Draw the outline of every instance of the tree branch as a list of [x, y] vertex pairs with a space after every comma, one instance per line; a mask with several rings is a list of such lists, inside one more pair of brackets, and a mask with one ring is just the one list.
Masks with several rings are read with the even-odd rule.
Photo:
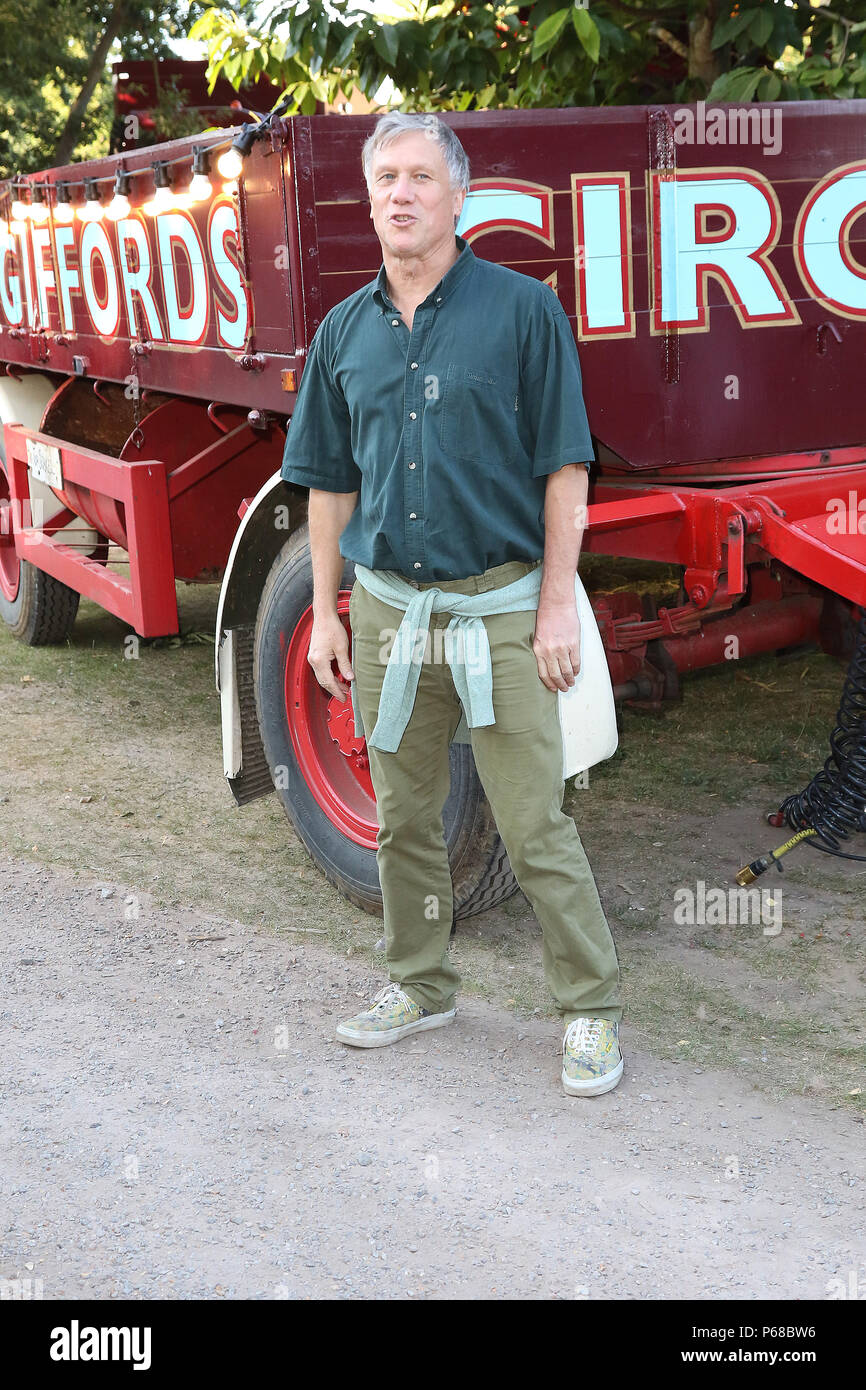
[[105, 27], [93, 53], [85, 80], [75, 100], [72, 104], [65, 124], [53, 153], [53, 163], [58, 166], [69, 163], [80, 135], [84, 117], [97, 83], [103, 71], [109, 49], [126, 22], [126, 0], [116, 0]]
[[674, 53], [687, 60], [689, 56], [689, 50], [687, 46], [673, 36], [668, 30], [653, 22], [649, 27], [648, 33], [659, 39], [669, 47]]

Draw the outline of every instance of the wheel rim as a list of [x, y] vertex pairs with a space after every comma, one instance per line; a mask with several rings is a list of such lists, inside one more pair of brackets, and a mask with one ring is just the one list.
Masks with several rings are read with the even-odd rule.
[[[332, 824], [343, 834], [365, 848], [375, 851], [378, 826], [375, 800], [364, 739], [355, 735], [351, 697], [343, 704], [320, 686], [307, 659], [313, 618], [311, 605], [302, 614], [288, 644], [285, 669], [285, 703], [287, 722], [293, 750], [303, 777], [313, 796]], [[349, 635], [351, 631], [348, 618], [350, 591], [342, 589], [338, 596], [338, 613]]]
[[0, 591], [7, 600], [12, 602], [17, 598], [20, 581], [20, 562], [15, 546], [14, 529], [12, 523], [12, 510], [10, 488], [5, 470], [0, 465]]

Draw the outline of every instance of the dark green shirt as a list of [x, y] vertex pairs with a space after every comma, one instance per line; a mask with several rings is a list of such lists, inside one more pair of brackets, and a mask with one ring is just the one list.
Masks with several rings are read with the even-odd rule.
[[359, 503], [339, 538], [342, 555], [369, 568], [393, 570], [418, 581], [461, 579], [513, 559], [530, 560], [543, 558], [545, 476], [571, 463], [590, 463], [593, 449], [582, 395], [580, 367], [572, 329], [555, 293], [540, 280], [477, 257], [463, 237], [455, 236], [459, 257], [415, 311], [411, 332], [387, 295], [384, 263], [376, 279], [327, 311], [312, 340], [288, 431], [280, 476], [291, 483], [332, 492], [360, 492]]

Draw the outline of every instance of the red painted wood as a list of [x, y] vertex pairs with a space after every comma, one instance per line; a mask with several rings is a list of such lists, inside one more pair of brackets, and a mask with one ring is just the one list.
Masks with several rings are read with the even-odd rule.
[[[556, 275], [556, 291], [575, 325], [574, 213], [571, 176], [610, 172], [629, 175], [635, 336], [581, 342], [580, 353], [591, 426], [603, 449], [633, 470], [863, 445], [866, 432], [861, 399], [862, 361], [866, 352], [866, 321], [834, 314], [809, 294], [797, 271], [792, 246], [797, 214], [822, 176], [862, 157], [866, 142], [866, 102], [785, 103], [781, 151], [773, 157], [754, 145], [672, 145], [679, 171], [735, 167], [770, 180], [781, 212], [780, 240], [770, 259], [803, 322], [742, 328], [718, 280], [709, 280], [710, 331], [651, 334], [646, 183], [654, 130], [678, 108], [617, 108], [447, 113], [470, 157], [473, 180], [524, 180], [551, 189], [554, 247], [512, 229], [470, 237], [475, 253], [543, 279]], [[376, 121], [370, 116], [299, 116], [280, 123], [281, 139], [257, 143], [247, 161], [240, 200], [242, 254], [254, 305], [247, 352], [265, 357], [262, 371], [245, 371], [235, 361], [245, 353], [218, 346], [212, 322], [200, 348], [155, 346], [137, 362], [141, 385], [290, 414], [294, 396], [281, 388], [280, 370], [303, 367], [303, 353], [325, 310], [374, 277], [381, 263], [360, 165], [361, 145]], [[56, 296], [48, 292], [56, 317], [47, 330], [0, 338], [0, 358], [68, 374], [74, 356], [84, 357], [88, 374], [123, 382], [131, 371], [125, 309], [116, 339], [102, 340], [77, 317], [78, 336], [57, 341]], [[133, 169], [190, 152], [193, 140], [186, 140], [47, 172], [47, 181], [109, 174], [121, 162]], [[866, 267], [866, 214], [849, 226], [851, 254]], [[724, 377], [739, 377], [740, 400], [724, 399]], [[135, 183], [139, 197], [150, 196], [150, 177]], [[189, 281], [182, 265], [177, 276], [182, 296]], [[193, 214], [200, 229], [207, 222], [201, 208]]]

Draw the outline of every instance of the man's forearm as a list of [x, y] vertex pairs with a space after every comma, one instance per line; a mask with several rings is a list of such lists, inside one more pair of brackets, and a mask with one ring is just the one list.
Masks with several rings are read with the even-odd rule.
[[336, 612], [337, 598], [345, 562], [339, 549], [339, 537], [355, 509], [360, 493], [336, 493], [315, 489], [309, 489], [308, 518], [314, 590], [313, 599], [314, 615], [331, 615]]
[[540, 605], [553, 603], [574, 602], [574, 578], [577, 568], [585, 522], [586, 501], [588, 492], [588, 471], [584, 463], [568, 465], [549, 475], [546, 483], [544, 514], [545, 538]]

